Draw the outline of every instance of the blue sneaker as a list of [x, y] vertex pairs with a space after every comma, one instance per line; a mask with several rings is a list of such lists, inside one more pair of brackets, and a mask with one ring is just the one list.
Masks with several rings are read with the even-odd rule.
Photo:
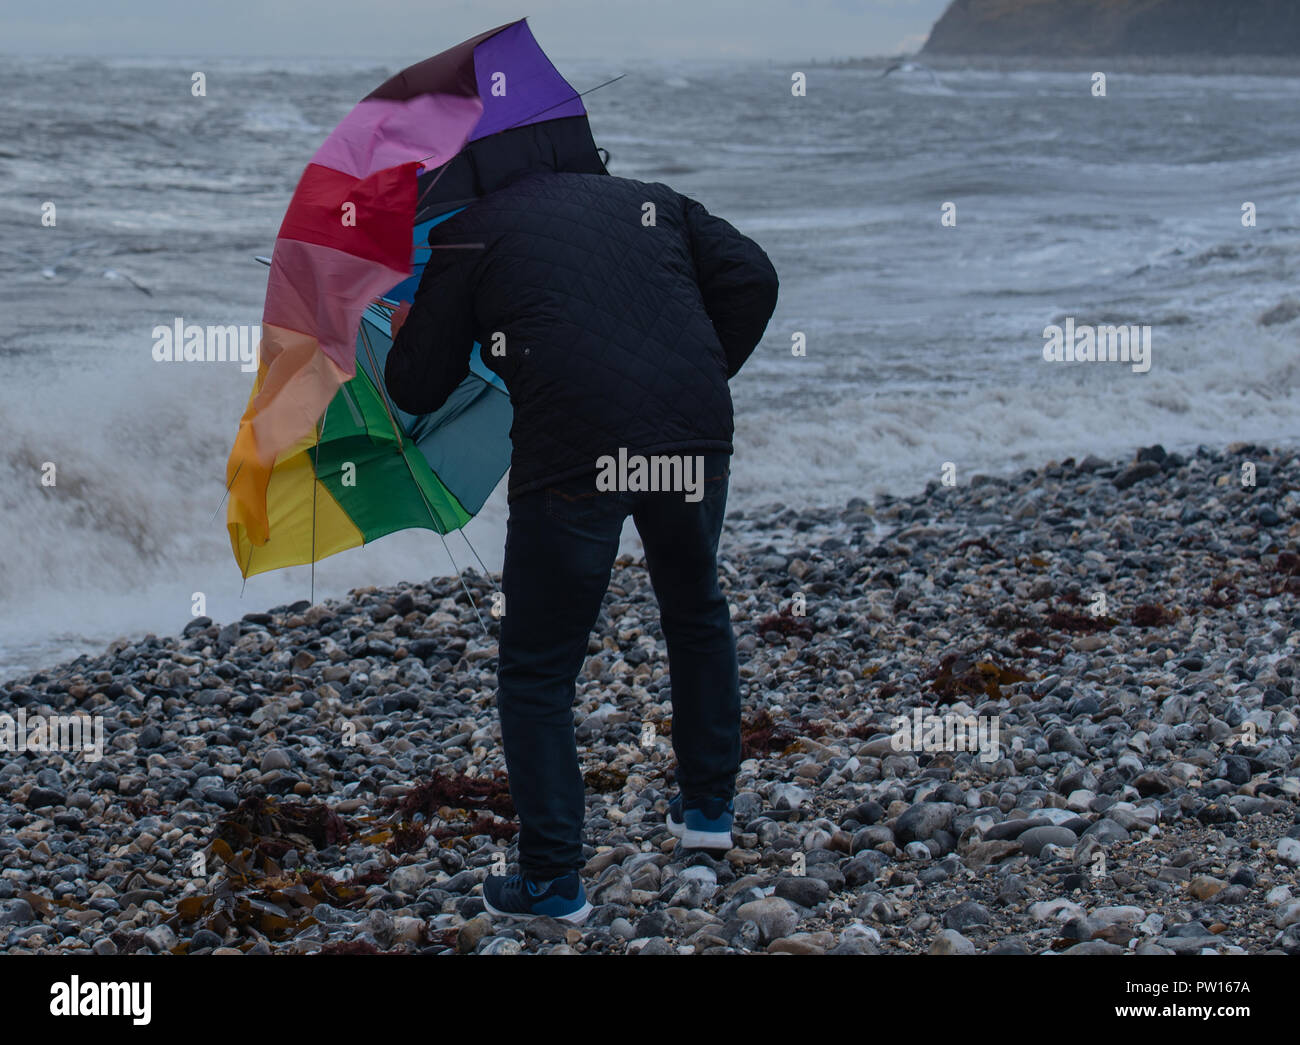
[[511, 876], [491, 875], [484, 880], [483, 893], [485, 907], [490, 914], [517, 919], [526, 919], [534, 917], [550, 917], [578, 925], [584, 924], [592, 909], [577, 871], [573, 871], [565, 875], [548, 881], [535, 881], [517, 873]]
[[680, 839], [683, 848], [698, 849], [728, 850], [732, 848], [733, 802], [719, 798], [705, 799], [688, 807], [683, 811], [682, 799], [679, 795], [670, 802], [667, 817], [667, 826], [671, 834]]

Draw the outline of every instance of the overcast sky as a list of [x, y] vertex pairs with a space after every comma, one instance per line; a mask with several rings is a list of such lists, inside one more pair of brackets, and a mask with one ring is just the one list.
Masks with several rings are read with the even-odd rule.
[[526, 15], [541, 45], [555, 58], [822, 58], [893, 54], [918, 49], [948, 0], [218, 0], [210, 3], [161, 0], [0, 0], [0, 53], [178, 57], [224, 55], [311, 57], [352, 55], [417, 60], [481, 31]]

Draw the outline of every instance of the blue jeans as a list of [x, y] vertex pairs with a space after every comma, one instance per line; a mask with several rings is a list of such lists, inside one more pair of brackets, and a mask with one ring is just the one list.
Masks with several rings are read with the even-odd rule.
[[518, 496], [510, 504], [502, 582], [505, 611], [501, 623], [497, 700], [510, 788], [520, 821], [519, 850], [521, 871], [540, 880], [581, 868], [585, 803], [574, 730], [575, 681], [587, 654], [589, 637], [607, 589], [625, 518], [631, 514], [642, 540], [649, 574], [659, 604], [671, 675], [672, 741], [677, 763], [677, 784], [684, 799], [732, 796], [740, 759], [740, 702], [736, 647], [727, 604], [718, 584], [717, 548], [726, 506], [729, 454], [704, 454], [703, 498], [688, 502], [682, 492], [596, 492], [594, 473]]

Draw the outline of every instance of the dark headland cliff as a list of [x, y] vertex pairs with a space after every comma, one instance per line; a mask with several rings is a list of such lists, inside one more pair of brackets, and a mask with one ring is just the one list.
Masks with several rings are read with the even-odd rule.
[[953, 0], [933, 29], [923, 52], [927, 54], [996, 55], [1171, 55], [1190, 54], [1221, 55], [1300, 55], [1300, 4], [1294, 0]]

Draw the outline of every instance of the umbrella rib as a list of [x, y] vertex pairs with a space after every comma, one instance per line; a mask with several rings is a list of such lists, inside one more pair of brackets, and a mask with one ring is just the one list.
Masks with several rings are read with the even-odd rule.
[[[491, 575], [473, 544], [469, 540], [464, 527], [461, 527], [459, 531], [468, 546], [478, 562], [485, 576], [491, 581]], [[493, 581], [492, 583], [494, 588], [500, 589]]]
[[485, 624], [474, 599], [454, 558], [451, 553], [444, 534], [439, 532], [440, 539], [457, 575], [459, 581], [469, 600], [482, 629], [487, 637], [492, 638]]
[[514, 124], [504, 129], [514, 129], [551, 110], [567, 103], [581, 98], [597, 90], [624, 78], [627, 74], [621, 74], [583, 92], [575, 92], [574, 97], [564, 99], [528, 116], [522, 118]]
[[[405, 452], [400, 429], [390, 408], [382, 374], [375, 359], [363, 322], [358, 329], [375, 376], [375, 384], [380, 394], [380, 398], [391, 425], [399, 450], [405, 460]], [[441, 519], [434, 519], [440, 523]]]
[[442, 527], [445, 525], [429, 501], [415, 473], [407, 455], [402, 435], [388, 402], [387, 393], [363, 323], [360, 328], [360, 332], [367, 356], [376, 376], [376, 384], [384, 407], [393, 428], [399, 452], [425, 507], [435, 524], [435, 529], [438, 533], [463, 589], [467, 596], [484, 633], [490, 637], [490, 633], [484, 623], [475, 601], [448, 547]]
[[242, 460], [236, 468], [235, 474], [231, 478], [230, 482], [226, 487], [225, 491], [221, 500], [212, 514], [209, 521], [213, 521], [224, 503], [242, 466]]
[[317, 501], [319, 481], [319, 451], [328, 412], [328, 402], [320, 420], [315, 447], [312, 482], [312, 519], [310, 599], [311, 603], [315, 605], [314, 594], [314, 577], [316, 558], [316, 543]]

